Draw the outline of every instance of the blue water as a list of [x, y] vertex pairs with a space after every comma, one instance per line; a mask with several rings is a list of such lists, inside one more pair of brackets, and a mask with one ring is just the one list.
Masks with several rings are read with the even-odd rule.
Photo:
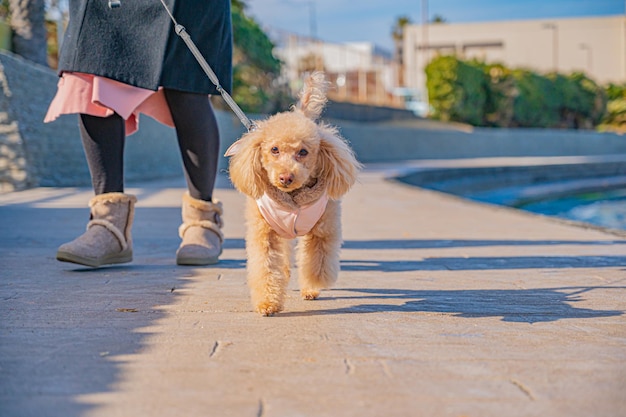
[[621, 189], [609, 191], [580, 194], [562, 198], [531, 203], [518, 207], [528, 211], [542, 214], [559, 217], [571, 220], [580, 221], [604, 227], [626, 230], [626, 189]]

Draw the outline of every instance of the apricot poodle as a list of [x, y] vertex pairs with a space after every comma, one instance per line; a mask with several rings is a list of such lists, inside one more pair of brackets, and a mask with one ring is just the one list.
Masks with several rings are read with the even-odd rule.
[[283, 310], [286, 289], [290, 276], [293, 240], [299, 236], [296, 260], [301, 296], [308, 300], [317, 299], [321, 289], [330, 287], [336, 280], [340, 269], [339, 252], [342, 241], [340, 199], [355, 183], [360, 167], [352, 150], [333, 127], [318, 121], [326, 102], [327, 83], [323, 73], [315, 72], [306, 80], [297, 105], [287, 112], [279, 113], [265, 120], [257, 122], [257, 126], [229, 148], [226, 155], [232, 156], [229, 168], [231, 181], [238, 190], [248, 196], [246, 210], [246, 227], [247, 273], [253, 307], [264, 316], [272, 315]]

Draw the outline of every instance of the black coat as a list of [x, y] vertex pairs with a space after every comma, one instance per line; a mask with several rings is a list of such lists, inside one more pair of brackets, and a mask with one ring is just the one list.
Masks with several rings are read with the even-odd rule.
[[[159, 86], [189, 92], [212, 94], [218, 93], [181, 38], [175, 34], [172, 23], [160, 0], [121, 0], [121, 7], [110, 9], [107, 0], [70, 0], [70, 21], [63, 41], [59, 62], [59, 73], [70, 71], [94, 74], [146, 89], [157, 90]], [[222, 86], [229, 92], [232, 84], [232, 34], [230, 8], [230, 0], [165, 0], [179, 24], [183, 25], [202, 54], [218, 77]]]

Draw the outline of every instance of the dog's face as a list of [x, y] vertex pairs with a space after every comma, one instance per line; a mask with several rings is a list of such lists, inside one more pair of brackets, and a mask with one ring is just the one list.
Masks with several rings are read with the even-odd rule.
[[290, 111], [277, 114], [257, 124], [256, 128], [246, 134], [229, 148], [225, 155], [232, 156], [229, 167], [231, 180], [238, 190], [255, 199], [261, 197], [271, 186], [288, 193], [305, 186], [311, 186], [312, 180], [323, 178], [328, 196], [333, 199], [339, 199], [354, 184], [360, 165], [348, 145], [339, 135], [336, 129], [322, 123], [316, 123], [326, 102], [325, 90], [327, 86], [321, 73], [315, 73], [307, 80], [301, 93], [299, 105]]
[[284, 192], [291, 192], [308, 184], [310, 180], [318, 174], [318, 163], [320, 140], [316, 124], [299, 113], [280, 113], [271, 118], [261, 127], [263, 139], [260, 144], [261, 156], [261, 165], [266, 172], [269, 183]]

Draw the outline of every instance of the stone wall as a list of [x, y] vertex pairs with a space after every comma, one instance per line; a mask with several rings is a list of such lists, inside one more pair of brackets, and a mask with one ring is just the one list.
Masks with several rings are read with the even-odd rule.
[[626, 154], [626, 137], [611, 133], [602, 133], [591, 131], [536, 129], [511, 129], [489, 128], [457, 129], [424, 129], [385, 123], [367, 125], [349, 122], [341, 122], [341, 133], [349, 139], [360, 160], [364, 162], [392, 162], [401, 160], [474, 158], [495, 157], [609, 155]]
[[387, 107], [366, 105], [344, 102], [329, 101], [324, 112], [324, 116], [332, 119], [347, 120], [358, 122], [376, 122], [394, 120], [409, 120], [417, 118], [411, 110]]

